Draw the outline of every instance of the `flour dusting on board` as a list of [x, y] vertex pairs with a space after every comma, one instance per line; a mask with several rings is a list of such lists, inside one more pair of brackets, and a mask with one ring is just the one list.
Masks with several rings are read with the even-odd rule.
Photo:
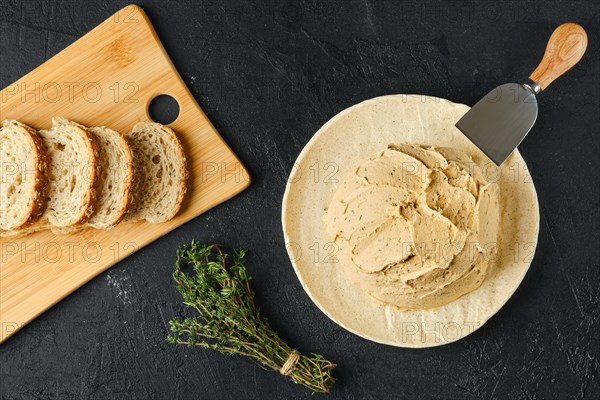
[[107, 284], [113, 291], [122, 304], [132, 304], [132, 299], [133, 287], [130, 276], [114, 271], [109, 271], [106, 276]]

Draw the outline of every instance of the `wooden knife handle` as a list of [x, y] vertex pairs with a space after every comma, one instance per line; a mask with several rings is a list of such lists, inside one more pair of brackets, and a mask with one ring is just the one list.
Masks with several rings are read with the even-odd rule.
[[537, 83], [543, 91], [556, 79], [576, 64], [582, 57], [585, 52], [588, 40], [585, 30], [579, 25], [575, 23], [564, 23], [555, 29], [550, 38], [546, 48], [545, 53], [539, 65], [531, 75], [530, 79]]

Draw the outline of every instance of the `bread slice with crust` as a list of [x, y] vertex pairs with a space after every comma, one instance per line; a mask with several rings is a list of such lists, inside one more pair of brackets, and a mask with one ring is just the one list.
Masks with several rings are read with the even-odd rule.
[[45, 210], [46, 204], [46, 192], [48, 181], [45, 176], [46, 164], [46, 154], [42, 140], [33, 128], [14, 120], [4, 120], [0, 129], [0, 230], [13, 230], [23, 228], [39, 219]]
[[38, 132], [44, 141], [49, 159], [48, 177], [50, 182], [48, 194], [48, 204], [45, 216], [53, 227], [69, 227], [86, 222], [93, 215], [98, 181], [98, 146], [95, 142], [92, 135], [84, 128], [63, 118], [54, 117], [52, 129]]
[[93, 127], [88, 129], [99, 145], [100, 171], [95, 211], [86, 224], [92, 227], [108, 229], [119, 223], [124, 217], [130, 204], [133, 179], [133, 163], [131, 151], [127, 142], [120, 133], [106, 127]]
[[188, 173], [185, 155], [181, 143], [173, 130], [158, 123], [148, 122], [141, 122], [136, 125], [126, 137], [133, 155], [134, 171], [134, 181], [132, 202], [125, 219], [129, 221], [145, 220], [151, 223], [165, 222], [171, 219], [178, 213], [186, 193]]

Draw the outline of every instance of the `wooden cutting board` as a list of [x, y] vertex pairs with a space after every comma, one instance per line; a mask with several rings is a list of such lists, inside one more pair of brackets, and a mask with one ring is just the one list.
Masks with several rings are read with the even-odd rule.
[[52, 116], [62, 116], [89, 126], [108, 126], [122, 132], [129, 132], [136, 122], [149, 120], [148, 105], [157, 95], [168, 94], [178, 101], [180, 109], [179, 117], [170, 125], [179, 135], [185, 150], [191, 175], [188, 194], [181, 211], [175, 219], [163, 224], [123, 223], [108, 231], [91, 229], [75, 234], [63, 235], [41, 232], [17, 239], [0, 238], [0, 344], [30, 321], [87, 282], [116, 263], [177, 227], [244, 190], [251, 183], [247, 171], [219, 135], [194, 99], [171, 62], [146, 15], [139, 7], [132, 5], [121, 10], [73, 44], [33, 71], [0, 92], [0, 119], [17, 119], [38, 129], [50, 128]]

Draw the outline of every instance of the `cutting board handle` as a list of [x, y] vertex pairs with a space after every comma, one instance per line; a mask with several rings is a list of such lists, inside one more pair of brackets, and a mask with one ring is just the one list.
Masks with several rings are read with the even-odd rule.
[[561, 25], [556, 28], [552, 34], [547, 45], [545, 53], [539, 65], [529, 78], [539, 85], [542, 90], [546, 89], [552, 82], [571, 68], [580, 60], [585, 52], [588, 40], [585, 30], [578, 24], [569, 22]]

